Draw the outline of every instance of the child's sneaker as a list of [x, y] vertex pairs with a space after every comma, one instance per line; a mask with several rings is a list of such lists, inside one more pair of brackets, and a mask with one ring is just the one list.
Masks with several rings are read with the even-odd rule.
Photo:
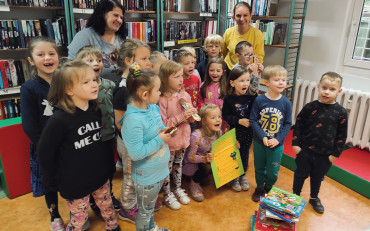
[[252, 200], [255, 202], [259, 202], [260, 201], [260, 197], [263, 196], [264, 196], [264, 189], [260, 188], [256, 188], [252, 196]]
[[123, 208], [120, 209], [118, 216], [119, 219], [130, 222], [131, 223], [135, 224], [135, 222], [138, 210], [136, 206], [135, 207], [128, 211]]
[[187, 194], [186, 194], [184, 189], [180, 188], [176, 188], [174, 192], [174, 193], [177, 198], [179, 202], [185, 205], [186, 205], [190, 203], [190, 199]]
[[50, 229], [53, 231], [64, 231], [65, 229], [63, 220], [60, 218], [55, 218], [50, 224]]
[[190, 194], [193, 199], [194, 200], [200, 202], [204, 200], [204, 196], [203, 191], [199, 183], [197, 183], [192, 180], [191, 179], [189, 187], [190, 189]]
[[118, 200], [112, 195], [112, 200], [113, 206], [115, 211], [120, 211], [121, 207], [122, 209], [121, 202]]
[[165, 204], [166, 204], [166, 206], [173, 210], [177, 210], [181, 208], [181, 205], [177, 200], [175, 196], [171, 191], [168, 195], [164, 195], [163, 199]]
[[155, 203], [154, 210], [155, 211], [159, 211], [161, 209], [162, 205], [158, 198], [157, 199]]
[[247, 178], [245, 176], [241, 176], [240, 179], [240, 183], [242, 190], [247, 191], [248, 191], [250, 187], [248, 181], [247, 183]]
[[152, 229], [152, 231], [171, 231], [169, 229], [165, 228], [158, 227], [156, 224], [155, 228]]
[[239, 178], [237, 178], [233, 180], [232, 183], [232, 189], [235, 191], [240, 192], [242, 190], [241, 186], [239, 182]]
[[312, 198], [308, 200], [310, 201], [309, 202], [313, 207], [313, 208], [316, 212], [321, 214], [324, 213], [324, 208], [319, 198]]

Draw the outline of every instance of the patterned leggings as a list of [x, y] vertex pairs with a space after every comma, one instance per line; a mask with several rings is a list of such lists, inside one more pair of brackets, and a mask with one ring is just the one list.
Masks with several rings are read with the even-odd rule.
[[[169, 167], [170, 175], [172, 172], [173, 176], [173, 180], [176, 188], [180, 188], [181, 187], [182, 173], [182, 163], [184, 156], [184, 149], [180, 149], [180, 150], [170, 152], [170, 158], [168, 166]], [[166, 195], [167, 195], [171, 192], [170, 185], [170, 178], [171, 177], [167, 176], [164, 181], [163, 188], [165, 196]]]
[[[110, 191], [110, 184], [108, 180], [104, 185], [92, 193], [92, 197], [93, 196], [98, 207], [100, 208], [101, 214], [106, 224], [106, 229], [114, 229], [118, 226], [117, 219], [113, 206]], [[67, 226], [66, 231], [73, 231], [82, 230], [82, 227], [88, 218], [88, 214], [89, 200], [90, 194], [82, 198], [71, 200], [67, 200], [68, 207], [70, 208], [70, 221]]]

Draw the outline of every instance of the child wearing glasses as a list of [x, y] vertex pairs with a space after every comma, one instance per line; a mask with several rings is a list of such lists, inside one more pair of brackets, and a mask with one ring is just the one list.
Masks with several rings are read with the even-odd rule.
[[258, 90], [260, 82], [261, 74], [264, 68], [264, 66], [260, 63], [258, 63], [258, 56], [253, 54], [253, 48], [252, 44], [246, 41], [241, 41], [236, 45], [235, 50], [235, 54], [238, 60], [238, 64], [237, 62], [232, 69], [233, 69], [238, 66], [241, 66], [247, 69], [251, 72], [251, 76], [250, 80], [251, 88], [256, 91]]
[[207, 65], [208, 64], [208, 60], [215, 57], [219, 57], [221, 56], [224, 44], [223, 38], [220, 35], [216, 34], [212, 34], [208, 36], [207, 36], [204, 42], [204, 50], [207, 54], [207, 58], [198, 64], [198, 65], [197, 69], [199, 73], [201, 78], [201, 82], [203, 82], [205, 78]]

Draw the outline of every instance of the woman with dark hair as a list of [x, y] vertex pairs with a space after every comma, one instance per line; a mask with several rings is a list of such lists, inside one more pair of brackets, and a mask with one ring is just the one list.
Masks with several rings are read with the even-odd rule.
[[261, 31], [251, 26], [250, 23], [252, 16], [252, 12], [251, 8], [249, 4], [245, 2], [240, 2], [235, 5], [233, 10], [233, 14], [232, 18], [236, 21], [236, 25], [226, 30], [223, 36], [224, 41], [224, 45], [223, 54], [224, 60], [227, 64], [230, 71], [237, 62], [237, 58], [235, 54], [235, 48], [237, 44], [241, 41], [247, 41], [253, 45], [254, 54], [256, 54], [258, 58], [258, 62], [262, 64], [265, 53], [264, 52], [264, 39], [263, 35]]
[[121, 80], [123, 71], [111, 60], [110, 53], [119, 48], [126, 36], [125, 29], [125, 24], [123, 16], [125, 11], [120, 2], [116, 0], [101, 0], [96, 6], [95, 10], [88, 20], [87, 28], [77, 33], [68, 48], [68, 59], [75, 59], [77, 52], [83, 47], [91, 45], [96, 47], [102, 52], [104, 65], [103, 70], [100, 76], [103, 78], [109, 79], [117, 83]]

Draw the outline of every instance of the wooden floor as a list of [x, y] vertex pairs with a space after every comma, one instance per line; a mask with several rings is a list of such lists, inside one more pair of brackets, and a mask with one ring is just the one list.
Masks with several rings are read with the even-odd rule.
[[[158, 225], [177, 231], [229, 231], [250, 230], [250, 218], [259, 205], [251, 200], [251, 196], [255, 187], [253, 163], [253, 156], [250, 160], [251, 167], [246, 174], [252, 188], [245, 192], [233, 192], [228, 185], [217, 190], [213, 184], [204, 187], [206, 200], [200, 203], [192, 200], [189, 205], [185, 205], [179, 211], [173, 211], [165, 207], [155, 213], [155, 219]], [[359, 231], [370, 230], [370, 200], [347, 188], [329, 178], [325, 178], [319, 195], [325, 208], [325, 213], [321, 215], [316, 214], [309, 203], [305, 208], [297, 225], [297, 231]], [[31, 193], [14, 199], [0, 198], [0, 231], [18, 231], [30, 230], [45, 231], [49, 230], [49, 215], [43, 198], [33, 198]], [[276, 186], [288, 191], [292, 190], [293, 172], [286, 168], [282, 167], [279, 173], [279, 177]], [[88, 212], [91, 223], [90, 231], [104, 230], [104, 222], [91, 211]], [[117, 171], [113, 185], [115, 195], [119, 196], [122, 176], [121, 171]], [[68, 222], [68, 208], [65, 201], [61, 199], [59, 205], [61, 215], [65, 222]], [[120, 227], [125, 231], [135, 230], [135, 225], [119, 220]], [[309, 183], [307, 180], [302, 195], [306, 201], [309, 197]], [[186, 190], [189, 182], [184, 182]]]

